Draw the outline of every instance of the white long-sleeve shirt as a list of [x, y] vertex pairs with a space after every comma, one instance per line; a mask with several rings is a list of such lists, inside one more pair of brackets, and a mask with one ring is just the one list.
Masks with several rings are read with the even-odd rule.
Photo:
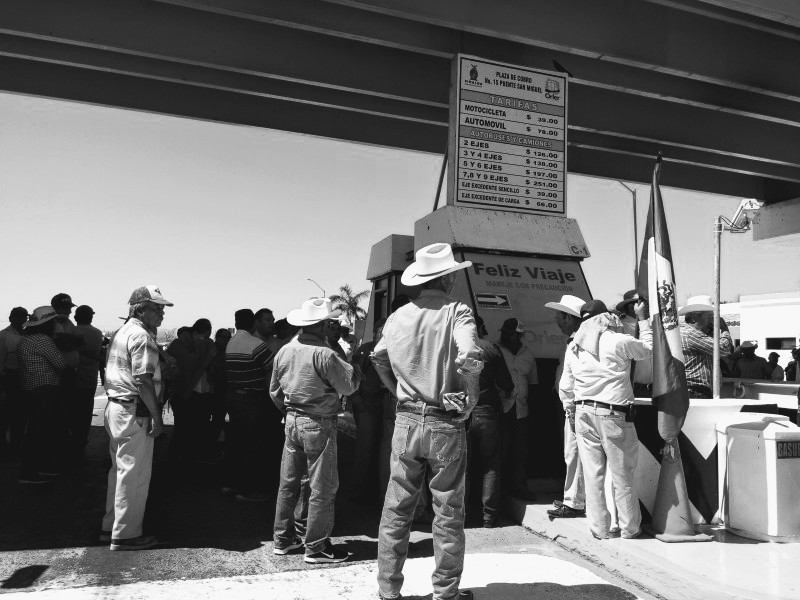
[[595, 356], [576, 345], [574, 341], [570, 342], [565, 353], [564, 367], [559, 384], [559, 394], [565, 410], [574, 410], [575, 400], [596, 401], [617, 405], [626, 405], [632, 403], [634, 397], [630, 377], [631, 360], [644, 360], [652, 357], [652, 332], [648, 321], [640, 321], [640, 340], [627, 334], [605, 331], [600, 335], [598, 356]]

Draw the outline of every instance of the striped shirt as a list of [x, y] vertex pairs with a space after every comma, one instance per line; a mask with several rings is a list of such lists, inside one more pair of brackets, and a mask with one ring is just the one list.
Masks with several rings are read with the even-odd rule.
[[[684, 355], [687, 386], [704, 386], [710, 390], [712, 386], [713, 358], [713, 337], [706, 334], [693, 325], [681, 322], [680, 326], [681, 342]], [[724, 357], [732, 352], [733, 346], [729, 332], [720, 332], [720, 356]]]
[[132, 401], [139, 397], [139, 387], [135, 378], [142, 375], [152, 375], [157, 398], [160, 394], [160, 376], [159, 353], [154, 334], [150, 333], [139, 319], [132, 318], [114, 334], [109, 345], [106, 367], [105, 388], [110, 398], [122, 401]]
[[229, 388], [248, 390], [267, 391], [274, 355], [267, 345], [259, 338], [243, 330], [239, 330], [231, 339], [226, 350], [225, 362]]
[[63, 356], [50, 337], [41, 333], [22, 337], [17, 346], [17, 355], [21, 386], [23, 390], [30, 391], [43, 386], [51, 385], [60, 386], [60, 374], [65, 367]]

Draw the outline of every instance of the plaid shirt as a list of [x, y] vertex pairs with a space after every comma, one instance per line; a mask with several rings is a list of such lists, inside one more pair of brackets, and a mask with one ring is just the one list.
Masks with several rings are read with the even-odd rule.
[[65, 367], [64, 358], [50, 337], [41, 333], [28, 336], [24, 336], [20, 339], [17, 349], [17, 356], [20, 375], [20, 382], [23, 390], [30, 391], [40, 387], [51, 385], [60, 386], [60, 374]]
[[160, 395], [160, 379], [159, 352], [155, 340], [155, 336], [146, 330], [142, 322], [138, 319], [132, 318], [115, 333], [109, 345], [107, 362], [105, 387], [110, 398], [125, 401], [130, 401], [139, 397], [139, 387], [134, 377], [141, 375], [152, 374], [157, 396]]
[[[703, 386], [712, 389], [713, 355], [713, 337], [705, 334], [691, 324], [681, 322], [680, 329], [682, 347], [684, 355], [687, 386]], [[733, 352], [733, 345], [729, 332], [720, 332], [720, 357], [724, 356]]]

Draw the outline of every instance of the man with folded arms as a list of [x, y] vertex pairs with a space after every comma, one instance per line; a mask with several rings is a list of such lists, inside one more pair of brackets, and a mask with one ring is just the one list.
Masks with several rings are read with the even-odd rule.
[[143, 550], [158, 544], [155, 537], [143, 535], [143, 522], [151, 475], [154, 440], [163, 432], [163, 425], [159, 399], [161, 391], [161, 372], [158, 347], [156, 343], [157, 329], [164, 319], [164, 307], [174, 305], [163, 297], [157, 285], [146, 285], [134, 290], [129, 301], [129, 316], [125, 323], [114, 335], [109, 345], [105, 384], [108, 400], [104, 415], [105, 426], [110, 438], [111, 467], [109, 471], [106, 510], [102, 524], [101, 541], [111, 541], [110, 550]]
[[611, 518], [604, 494], [606, 470], [611, 473], [621, 535], [624, 538], [635, 538], [641, 534], [641, 516], [638, 497], [633, 487], [638, 451], [638, 439], [633, 420], [633, 392], [630, 375], [632, 360], [644, 360], [652, 357], [652, 335], [647, 317], [647, 305], [640, 300], [635, 307], [642, 339], [637, 339], [622, 332], [622, 324], [617, 316], [610, 314], [600, 300], [592, 300], [583, 305], [580, 312], [583, 322], [567, 348], [559, 389], [562, 402], [576, 404], [576, 433], [586, 489], [586, 508], [590, 531], [595, 538], [602, 539], [611, 537]]
[[433, 539], [436, 567], [433, 574], [433, 600], [473, 597], [471, 591], [459, 591], [465, 551], [464, 519], [465, 509], [466, 433], [464, 423], [479, 399], [479, 376], [482, 364], [472, 309], [450, 296], [456, 281], [457, 271], [471, 266], [471, 261], [455, 262], [450, 244], [436, 243], [418, 250], [415, 261], [403, 273], [401, 280], [405, 286], [423, 286], [419, 297], [391, 314], [384, 327], [383, 336], [373, 352], [372, 360], [387, 389], [396, 391], [397, 409], [390, 461], [390, 475], [378, 535], [378, 576], [379, 594], [382, 599], [399, 598], [403, 580], [402, 568], [406, 559], [413, 514], [419, 499], [427, 470], [434, 512]]
[[[341, 409], [340, 396], [355, 393], [362, 379], [361, 372], [338, 357], [325, 341], [331, 325], [342, 313], [333, 310], [329, 298], [312, 298], [287, 315], [288, 323], [302, 328], [299, 335], [280, 349], [274, 360], [269, 392], [275, 405], [285, 416], [285, 436], [274, 526], [274, 554], [284, 555], [305, 545], [305, 562], [313, 564], [342, 562], [349, 557], [348, 553], [333, 546], [330, 539], [334, 523], [334, 505], [339, 483], [337, 461], [337, 416]], [[304, 542], [299, 538], [295, 525], [295, 511], [301, 492], [301, 479], [307, 473], [310, 491]]]

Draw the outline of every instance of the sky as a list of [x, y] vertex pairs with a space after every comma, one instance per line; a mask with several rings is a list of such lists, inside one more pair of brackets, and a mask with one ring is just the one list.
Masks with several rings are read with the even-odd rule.
[[[271, 308], [278, 319], [320, 290], [306, 278], [314, 279], [329, 296], [345, 283], [357, 291], [371, 287], [365, 277], [371, 246], [391, 233], [412, 234], [414, 222], [432, 211], [442, 156], [358, 144], [304, 135], [19, 95], [0, 93], [0, 326], [14, 305], [30, 309], [47, 304], [55, 293], [68, 292], [77, 304], [90, 304], [96, 313], [94, 324], [104, 330], [118, 327], [133, 288], [154, 283], [175, 306], [167, 310], [163, 329], [189, 325], [202, 316], [210, 319], [214, 328], [233, 326], [233, 313], [240, 308]], [[592, 256], [582, 263], [593, 296], [613, 305], [633, 284], [634, 252], [631, 194], [618, 181], [569, 175], [567, 216], [577, 219]], [[741, 199], [663, 187], [662, 191], [672, 243], [679, 305], [690, 295], [713, 293], [713, 221], [717, 213], [731, 218]], [[786, 270], [787, 248], [779, 243], [752, 241], [752, 233], [723, 235], [722, 300], [737, 301], [739, 295], [800, 290], [800, 275]], [[641, 243], [649, 196], [649, 186], [637, 185], [638, 249]]]

